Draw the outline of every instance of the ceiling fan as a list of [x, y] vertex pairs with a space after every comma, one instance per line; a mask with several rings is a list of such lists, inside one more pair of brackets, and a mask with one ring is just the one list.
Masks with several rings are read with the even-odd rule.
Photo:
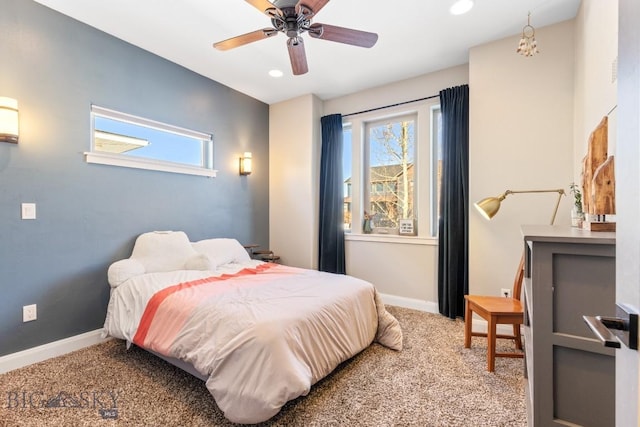
[[274, 36], [281, 32], [288, 37], [287, 44], [293, 75], [300, 75], [308, 72], [308, 68], [302, 34], [307, 32], [311, 37], [368, 48], [374, 46], [378, 38], [377, 34], [358, 30], [318, 23], [311, 23], [312, 19], [330, 0], [244, 0], [271, 18], [272, 28], [265, 28], [228, 39], [214, 44], [214, 48], [225, 51], [253, 42]]

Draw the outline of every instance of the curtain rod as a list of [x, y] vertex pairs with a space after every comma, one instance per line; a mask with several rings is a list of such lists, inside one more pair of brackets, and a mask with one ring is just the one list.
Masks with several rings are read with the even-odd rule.
[[346, 117], [370, 112], [388, 108], [406, 104], [425, 100], [432, 99], [440, 96], [438, 95], [433, 95], [426, 97], [412, 100], [393, 104], [385, 106], [379, 107], [347, 114], [342, 116], [342, 117]]

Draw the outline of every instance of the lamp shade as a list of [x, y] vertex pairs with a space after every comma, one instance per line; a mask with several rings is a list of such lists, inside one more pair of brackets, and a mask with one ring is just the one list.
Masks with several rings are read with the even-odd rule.
[[240, 159], [240, 175], [247, 175], [251, 174], [252, 170], [252, 153], [250, 152], [245, 152], [241, 158]]
[[558, 193], [558, 197], [551, 219], [551, 225], [554, 225], [555, 218], [561, 198], [565, 193], [563, 189], [552, 189], [548, 190], [521, 190], [520, 191], [508, 190], [497, 197], [487, 197], [474, 204], [474, 205], [484, 218], [488, 220], [492, 219], [498, 212], [502, 201], [509, 195], [515, 194], [532, 193], [551, 193], [553, 192]]
[[0, 142], [18, 143], [19, 134], [18, 107], [17, 100], [5, 97], [0, 97]]
[[501, 202], [504, 198], [494, 197], [487, 197], [474, 204], [477, 210], [488, 220], [492, 219], [496, 214], [499, 210]]

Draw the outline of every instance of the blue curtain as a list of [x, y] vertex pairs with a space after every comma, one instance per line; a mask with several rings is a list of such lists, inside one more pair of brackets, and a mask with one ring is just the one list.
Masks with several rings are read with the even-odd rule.
[[345, 274], [345, 259], [343, 213], [343, 175], [342, 170], [343, 140], [342, 117], [340, 113], [321, 117], [322, 142], [320, 172], [319, 217], [319, 270], [334, 273]]
[[438, 262], [438, 292], [439, 312], [449, 318], [464, 317], [464, 295], [468, 293], [468, 230], [469, 122], [469, 89], [467, 85], [445, 89], [440, 92], [440, 105], [442, 117], [442, 171], [441, 178]]

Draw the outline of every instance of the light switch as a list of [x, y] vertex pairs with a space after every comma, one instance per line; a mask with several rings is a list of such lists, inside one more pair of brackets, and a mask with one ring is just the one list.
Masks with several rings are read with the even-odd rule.
[[22, 215], [21, 217], [23, 220], [28, 219], [36, 219], [36, 204], [34, 203], [22, 203], [21, 207], [21, 211]]

